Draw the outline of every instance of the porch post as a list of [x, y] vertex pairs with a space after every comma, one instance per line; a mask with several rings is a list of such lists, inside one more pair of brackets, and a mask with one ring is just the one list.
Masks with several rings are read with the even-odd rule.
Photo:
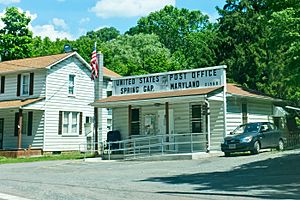
[[23, 110], [21, 109], [19, 109], [19, 113], [18, 124], [18, 143], [17, 145], [18, 149], [21, 149], [22, 144], [21, 140], [22, 142], [22, 126], [23, 114]]
[[95, 151], [98, 152], [98, 108], [96, 107], [94, 107], [94, 138], [95, 136], [94, 141], [94, 143]]
[[132, 107], [130, 104], [128, 107], [128, 136], [131, 136], [131, 128], [132, 130], [131, 126], [132, 112]]

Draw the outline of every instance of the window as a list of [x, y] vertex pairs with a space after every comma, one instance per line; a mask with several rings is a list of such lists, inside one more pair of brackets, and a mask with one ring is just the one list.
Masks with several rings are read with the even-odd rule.
[[202, 133], [202, 106], [200, 105], [192, 105], [192, 117], [191, 121], [192, 125], [192, 133]]
[[139, 111], [141, 110], [137, 109], [132, 109], [131, 112], [132, 112], [131, 115], [131, 135], [136, 135], [140, 134], [140, 113]]
[[79, 132], [79, 113], [77, 112], [63, 112], [62, 127], [62, 133], [65, 134], [78, 134]]
[[21, 93], [24, 97], [25, 96], [29, 95], [29, 84], [30, 86], [29, 77], [30, 77], [29, 74], [23, 74], [21, 78]]
[[75, 94], [74, 90], [75, 84], [75, 75], [69, 75], [69, 92], [68, 90], [69, 95], [74, 95]]
[[248, 117], [247, 112], [248, 114], [247, 108], [247, 104], [246, 103], [242, 103], [242, 123], [245, 124], [248, 122]]

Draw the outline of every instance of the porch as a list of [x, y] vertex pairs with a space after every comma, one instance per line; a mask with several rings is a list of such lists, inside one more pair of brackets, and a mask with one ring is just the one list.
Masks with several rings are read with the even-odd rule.
[[37, 107], [35, 103], [39, 102], [44, 98], [36, 98], [38, 99], [16, 100], [9, 100], [0, 102], [0, 156], [9, 157], [24, 157], [41, 155], [43, 146], [44, 124], [44, 111], [41, 107]]

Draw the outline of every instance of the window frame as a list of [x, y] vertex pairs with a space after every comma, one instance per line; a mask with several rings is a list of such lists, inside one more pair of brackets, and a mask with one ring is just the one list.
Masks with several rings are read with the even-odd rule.
[[[131, 111], [131, 121], [130, 119], [131, 125], [131, 131], [130, 135], [140, 135], [141, 131], [140, 129], [141, 127], [141, 115], [140, 108], [132, 108]], [[137, 130], [137, 132], [133, 132], [133, 127], [135, 126], [139, 127], [135, 130]], [[135, 111], [138, 111], [138, 116], [134, 116]]]
[[[80, 112], [66, 111], [62, 111], [62, 122], [61, 126], [62, 130], [62, 135], [65, 136], [75, 136], [73, 135], [79, 136], [80, 120], [80, 116], [79, 118]], [[73, 132], [73, 114], [76, 114], [76, 132]], [[67, 125], [67, 131], [66, 133], [64, 126]], [[66, 122], [65, 119], [66, 119], [65, 117], [67, 114], [67, 123], [64, 122]]]
[[[76, 79], [76, 75], [72, 74], [69, 74], [68, 85], [68, 96], [75, 96], [75, 91]], [[73, 82], [71, 82], [71, 78], [73, 78]], [[72, 91], [72, 93], [70, 93], [70, 88]]]
[[[21, 96], [29, 96], [30, 94], [30, 74], [28, 73], [23, 73], [25, 74], [21, 74], [21, 81], [20, 79], [21, 83], [20, 83], [21, 85]], [[29, 78], [26, 80], [28, 80], [27, 85], [27, 93], [24, 93], [24, 89], [25, 89], [23, 81], [24, 81], [24, 77], [25, 77]]]
[[[203, 128], [204, 128], [202, 123], [204, 119], [202, 114], [203, 110], [203, 105], [201, 104], [192, 104], [190, 105], [191, 107], [190, 120], [191, 126], [191, 133], [202, 133], [204, 132]], [[195, 107], [200, 107], [200, 110], [199, 113], [201, 115], [196, 117], [194, 114], [194, 110], [193, 108]], [[195, 131], [194, 128], [194, 123], [199, 123], [200, 127], [199, 125], [200, 131]]]

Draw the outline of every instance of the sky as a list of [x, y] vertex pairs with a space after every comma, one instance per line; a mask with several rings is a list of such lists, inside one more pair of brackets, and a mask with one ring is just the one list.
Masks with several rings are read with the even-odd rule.
[[[200, 10], [203, 14], [207, 14], [212, 22], [216, 21], [218, 14], [215, 8], [217, 6], [222, 8], [225, 3], [225, 0], [0, 0], [0, 18], [5, 12], [5, 8], [13, 6], [19, 8], [19, 10], [26, 13], [26, 15], [31, 17], [31, 22], [29, 26], [34, 36], [40, 36], [43, 38], [47, 36], [52, 40], [66, 38], [70, 40], [74, 40], [90, 31], [94, 31], [106, 27], [114, 27], [122, 33], [126, 32], [130, 28], [136, 25], [139, 18], [143, 16], [147, 16], [150, 12], [156, 11], [161, 9], [167, 5], [172, 5], [181, 8], [186, 8], [190, 10]], [[0, 29], [3, 28], [3, 22], [0, 21]]]

